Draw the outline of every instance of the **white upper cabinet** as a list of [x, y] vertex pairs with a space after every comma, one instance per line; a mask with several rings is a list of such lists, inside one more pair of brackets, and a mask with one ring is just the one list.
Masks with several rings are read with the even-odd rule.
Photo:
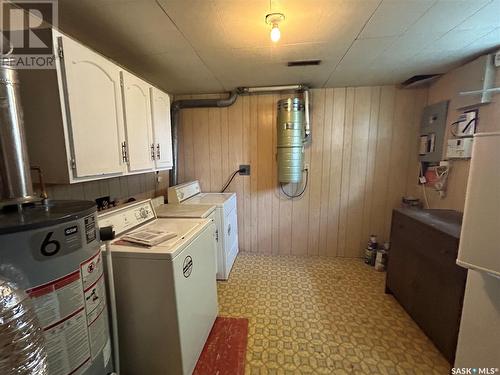
[[123, 113], [120, 89], [120, 69], [114, 64], [105, 58], [67, 37], [60, 35], [57, 39], [58, 46], [63, 56], [60, 64], [63, 87], [66, 97], [65, 104], [67, 127], [70, 145], [72, 177], [76, 179], [90, 177], [122, 174], [125, 170], [124, 161], [122, 155], [122, 144], [124, 140], [123, 127]]
[[130, 172], [137, 172], [153, 170], [155, 165], [154, 161], [156, 153], [155, 146], [153, 140], [151, 116], [150, 87], [148, 83], [133, 75], [125, 71], [122, 71], [122, 78], [123, 100], [125, 111], [125, 121], [128, 163]]
[[118, 65], [58, 31], [53, 30], [54, 54], [56, 58], [56, 69], [19, 69], [21, 93], [29, 157], [32, 165], [41, 166], [46, 183], [57, 184], [74, 183], [172, 168], [172, 146], [170, 128], [170, 97], [143, 80], [125, 71]]
[[155, 165], [156, 169], [171, 169], [173, 164], [172, 149], [171, 128], [170, 105], [170, 99], [169, 95], [153, 87], [150, 89], [151, 95], [151, 106], [153, 129], [153, 136], [155, 152]]

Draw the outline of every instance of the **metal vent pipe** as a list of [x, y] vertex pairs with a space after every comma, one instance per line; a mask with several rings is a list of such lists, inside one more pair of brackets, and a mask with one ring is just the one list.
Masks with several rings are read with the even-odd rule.
[[19, 82], [17, 72], [13, 69], [9, 67], [0, 65], [0, 205], [13, 204], [21, 204], [31, 202], [39, 199], [33, 195], [33, 190], [30, 172], [29, 160], [26, 145], [23, 122], [23, 116], [20, 99], [19, 88]]
[[236, 100], [239, 93], [235, 90], [229, 94], [228, 98], [224, 99], [193, 99], [177, 100], [172, 103], [171, 108], [171, 130], [173, 154], [173, 165], [169, 175], [169, 186], [174, 186], [178, 184], [178, 158], [179, 154], [178, 149], [178, 137], [179, 115], [179, 110], [186, 108], [207, 108], [211, 107], [222, 108], [231, 106]]

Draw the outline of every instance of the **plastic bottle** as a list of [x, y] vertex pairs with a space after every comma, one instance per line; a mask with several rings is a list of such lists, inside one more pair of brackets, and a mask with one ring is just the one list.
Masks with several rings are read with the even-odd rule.
[[377, 236], [372, 234], [369, 239], [367, 247], [365, 250], [365, 263], [370, 265], [373, 266], [375, 265], [375, 261], [377, 249], [378, 247]]

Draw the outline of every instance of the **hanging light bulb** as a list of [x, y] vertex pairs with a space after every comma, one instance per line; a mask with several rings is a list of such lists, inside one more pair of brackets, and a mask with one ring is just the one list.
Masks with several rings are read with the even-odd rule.
[[283, 21], [286, 17], [281, 13], [271, 13], [267, 15], [265, 19], [267, 24], [273, 25], [272, 26], [270, 34], [271, 40], [275, 43], [279, 41], [281, 36], [281, 32], [279, 28], [279, 23]]
[[276, 43], [277, 42], [280, 40], [281, 34], [278, 24], [273, 24], [270, 34], [271, 40]]

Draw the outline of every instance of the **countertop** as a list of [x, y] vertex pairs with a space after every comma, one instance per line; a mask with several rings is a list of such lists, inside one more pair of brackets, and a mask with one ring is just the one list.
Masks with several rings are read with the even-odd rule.
[[459, 239], [460, 237], [461, 228], [463, 213], [454, 210], [438, 209], [420, 209], [400, 208], [396, 208], [395, 211], [410, 217], [423, 223], [433, 227], [448, 234], [449, 235]]

